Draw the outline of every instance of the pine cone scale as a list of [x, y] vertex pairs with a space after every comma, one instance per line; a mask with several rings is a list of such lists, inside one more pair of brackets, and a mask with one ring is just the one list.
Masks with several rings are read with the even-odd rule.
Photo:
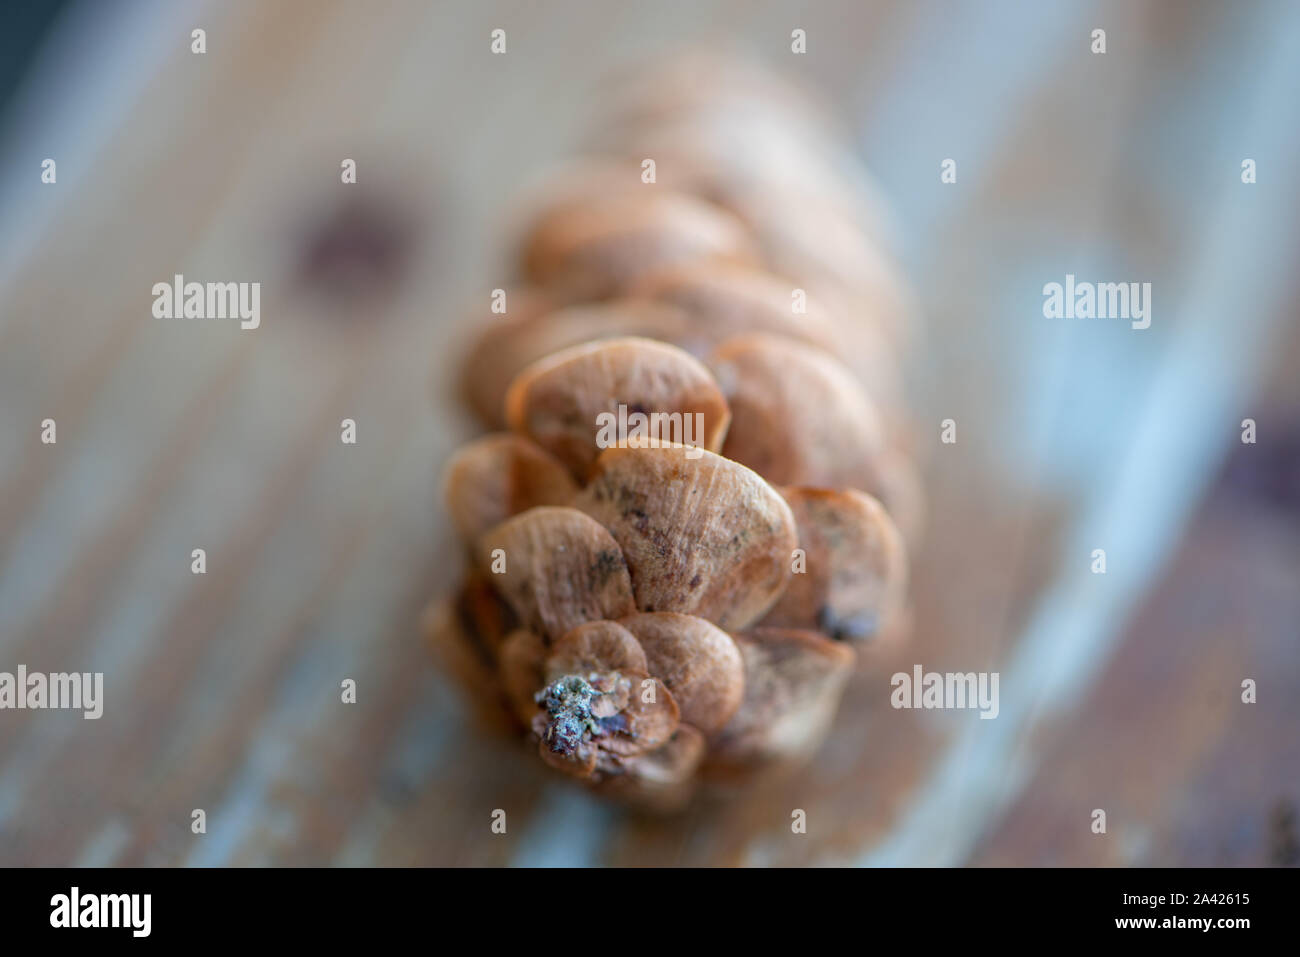
[[[443, 496], [473, 566], [452, 613], [429, 618], [435, 646], [480, 703], [495, 702], [502, 720], [531, 738], [543, 762], [611, 796], [665, 809], [680, 805], [700, 783], [808, 758], [832, 723], [862, 642], [901, 634], [906, 616], [907, 544], [921, 524], [921, 498], [905, 447], [896, 351], [908, 336], [908, 297], [863, 219], [870, 191], [841, 180], [841, 148], [802, 97], [763, 75], [699, 62], [670, 70], [677, 103], [653, 107], [643, 98], [613, 126], [638, 141], [661, 143], [662, 183], [628, 180], [617, 150], [581, 175], [556, 180], [520, 243], [523, 284], [510, 292], [506, 316], [493, 316], [469, 354], [462, 379], [468, 404], [494, 432], [464, 446], [448, 463]], [[756, 78], [780, 95], [754, 99], [742, 87]], [[700, 89], [682, 77], [716, 78]]]

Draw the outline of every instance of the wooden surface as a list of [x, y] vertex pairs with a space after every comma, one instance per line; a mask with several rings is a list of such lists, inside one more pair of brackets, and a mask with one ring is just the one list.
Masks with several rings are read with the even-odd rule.
[[[138, 13], [118, 41], [142, 78], [91, 142], [82, 128], [17, 138], [12, 168], [20, 173], [0, 291], [0, 670], [105, 672], [105, 716], [0, 711], [0, 864], [283, 864], [1294, 863], [1300, 795], [1299, 507], [1239, 456], [1270, 455], [1267, 475], [1296, 475], [1298, 316], [1279, 290], [1295, 259], [1294, 144], [1263, 90], [1281, 88], [1267, 53], [1286, 10], [1261, 3], [1228, 15], [1211, 4], [1017, 5], [707, 4], [324, 4], [276, 0]], [[519, 749], [484, 735], [425, 653], [416, 624], [421, 607], [455, 581], [461, 562], [436, 498], [441, 461], [470, 430], [448, 393], [468, 311], [500, 283], [511, 193], [575, 147], [601, 76], [635, 56], [734, 41], [823, 88], [847, 122], [898, 212], [897, 244], [930, 326], [909, 368], [931, 503], [930, 533], [915, 560], [915, 642], [863, 669], [809, 774], [663, 821], [628, 816], [558, 782]], [[918, 662], [930, 670], [1000, 670], [1012, 675], [996, 742], [968, 747], [972, 716], [892, 710], [887, 675]], [[1044, 623], [1043, 597], [1088, 566], [1083, 523], [1099, 501], [1167, 552], [1146, 562], [1112, 549], [1110, 581], [1133, 591], [1132, 604]], [[1041, 317], [1040, 284], [1091, 267], [1116, 280], [1154, 278], [1159, 297], [1153, 329], [1053, 327]], [[150, 287], [173, 276], [263, 282], [261, 329], [152, 319]], [[1143, 453], [1140, 410], [1162, 381], [1195, 413], [1166, 427], [1198, 439], [1181, 458]], [[1077, 681], [1039, 686], [1015, 653], [1057, 636]], [[1151, 499], [1108, 486], [1127, 447]], [[1243, 416], [1258, 408], [1262, 442], [1223, 461]], [[1249, 193], [1236, 180], [1243, 149], [1261, 153], [1260, 184]], [[1087, 54], [1087, 32], [1101, 17], [1111, 36], [1106, 59]], [[1238, 703], [1240, 678], [1260, 678], [1259, 704]], [[809, 30], [808, 57], [788, 54], [791, 27]], [[59, 185], [39, 184], [40, 158], [58, 157]], [[958, 445], [938, 446], [938, 421], [958, 419]], [[958, 156], [958, 186], [939, 185], [938, 163]], [[1155, 499], [1189, 503], [1148, 528]], [[490, 56], [487, 35], [507, 28], [509, 55]], [[1111, 833], [1091, 835], [1088, 814], [1107, 807]], [[189, 29], [207, 28], [208, 54], [189, 53]], [[339, 184], [341, 158], [357, 159], [359, 184]], [[794, 807], [808, 811], [808, 835], [789, 833]], [[357, 445], [339, 442], [341, 419], [357, 420]], [[207, 549], [207, 574], [190, 574], [190, 551]], [[39, 443], [45, 417], [58, 421], [57, 445]], [[508, 811], [507, 835], [489, 832], [495, 808]], [[194, 808], [206, 810], [207, 833], [190, 833]], [[1205, 245], [1219, 232], [1240, 261]], [[339, 700], [345, 678], [357, 681], [356, 704]], [[73, 99], [99, 88], [88, 74]]]

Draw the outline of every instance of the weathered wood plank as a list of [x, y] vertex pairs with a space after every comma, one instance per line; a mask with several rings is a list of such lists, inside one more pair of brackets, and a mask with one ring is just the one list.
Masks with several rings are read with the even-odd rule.
[[[1178, 275], [1197, 218], [1177, 203], [1124, 184], [1135, 153], [1129, 138], [1165, 101], [1155, 80], [1220, 20], [1212, 7], [1140, 3], [1107, 8], [1111, 33], [1148, 57], [1087, 58], [1083, 8], [985, 13], [914, 5], [736, 3], [431, 5], [413, 2], [225, 4], [205, 8], [210, 53], [194, 58], [183, 36], [83, 182], [0, 295], [0, 666], [105, 671], [105, 718], [9, 711], [0, 720], [0, 863], [207, 864], [794, 864], [851, 861], [892, 833], [966, 717], [891, 710], [887, 676], [912, 665], [967, 671], [1004, 662], [1055, 568], [1060, 533], [1076, 516], [1081, 493], [1048, 466], [1086, 438], [1053, 434], [1051, 418], [1022, 414], [1036, 397], [1055, 415], [1068, 399], [1028, 373], [1109, 356], [1007, 317], [1008, 290], [1043, 281], [1037, 249], [1066, 222], [1081, 246], [1114, 238], [1155, 276]], [[922, 286], [931, 326], [915, 389], [918, 422], [960, 416], [962, 442], [929, 458], [930, 533], [916, 560], [914, 642], [867, 664], [810, 772], [729, 801], [707, 800], [667, 822], [599, 806], [546, 774], [518, 748], [485, 737], [429, 660], [415, 623], [427, 599], [449, 588], [460, 566], [437, 502], [437, 470], [466, 427], [449, 396], [464, 305], [504, 282], [512, 192], [575, 148], [605, 72], [646, 55], [700, 44], [748, 47], [826, 88], [903, 201], [903, 253]], [[1294, 670], [1285, 631], [1290, 553], [1254, 521], [1213, 503], [1073, 726], [1047, 736], [1029, 790], [988, 835], [975, 861], [1258, 861], [1286, 843], [1285, 809], [1298, 799], [1260, 755], [1290, 763], [1299, 714], [1276, 698], [1229, 720], [1215, 689], [1223, 672]], [[409, 264], [385, 295], [349, 305], [301, 267], [314, 220], [340, 202], [340, 157], [358, 158], [361, 203], [410, 214]], [[151, 320], [147, 290], [173, 273], [263, 281], [264, 327], [254, 332]], [[1081, 781], [1102, 786], [1124, 824], [1107, 845], [1071, 831]], [[1113, 393], [1136, 401], [1142, 365], [1170, 343], [1161, 333], [1130, 348]], [[1172, 742], [1158, 769], [1106, 743], [1148, 735]], [[935, 150], [961, 152], [962, 188], [938, 188]], [[995, 41], [1024, 46], [1024, 56], [990, 74], [982, 48]], [[808, 28], [814, 53], [794, 63], [787, 49], [792, 26]], [[1205, 616], [1173, 653], [1190, 593]], [[511, 55], [491, 58], [485, 38], [496, 25], [509, 30]], [[59, 445], [38, 445], [39, 420], [58, 419]], [[208, 549], [208, 574], [189, 574], [190, 548]], [[359, 445], [341, 445], [338, 422], [357, 419]], [[492, 809], [508, 810], [509, 834], [490, 835]], [[809, 834], [789, 833], [794, 807], [808, 811]], [[192, 809], [208, 811], [208, 833], [189, 832]], [[357, 705], [339, 701], [342, 679], [357, 680]], [[1277, 822], [1256, 796], [1276, 794]]]

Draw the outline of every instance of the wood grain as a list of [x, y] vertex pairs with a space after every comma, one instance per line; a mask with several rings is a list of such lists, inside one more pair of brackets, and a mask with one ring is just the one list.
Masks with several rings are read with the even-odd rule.
[[[1151, 275], [1176, 278], [1187, 260], [1208, 160], [1164, 192], [1135, 168], [1167, 142], [1148, 130], [1174, 74], [1189, 86], [1175, 130], [1200, 131], [1213, 92], [1190, 87], [1185, 52], [1221, 30], [1223, 13], [1203, 4], [1113, 4], [1104, 11], [1119, 54], [1103, 65], [1087, 57], [1084, 6], [975, 12], [925, 4], [820, 4], [797, 11], [812, 52], [792, 64], [787, 4], [366, 4], [285, 1], [204, 6], [209, 53], [192, 56], [186, 30], [98, 155], [59, 160], [85, 172], [54, 212], [0, 295], [0, 669], [104, 671], [106, 708], [99, 722], [59, 712], [0, 712], [0, 864], [236, 865], [849, 864], [891, 834], [967, 717], [890, 709], [888, 675], [919, 661], [931, 670], [992, 670], [1006, 660], [1060, 562], [1059, 546], [1101, 461], [1081, 465], [1076, 486], [1053, 463], [1081, 456], [1050, 374], [1076, 357], [1034, 325], [1039, 285], [1086, 242], [1109, 243]], [[417, 627], [421, 609], [455, 582], [463, 561], [436, 498], [441, 464], [471, 429], [450, 394], [466, 316], [506, 279], [512, 193], [577, 148], [603, 76], [645, 56], [701, 46], [745, 48], [823, 89], [897, 202], [901, 251], [929, 322], [908, 370], [929, 499], [929, 534], [915, 555], [912, 644], [863, 663], [829, 741], [805, 772], [745, 793], [705, 798], [678, 819], [651, 819], [599, 804], [545, 773], [523, 747], [488, 736], [429, 657]], [[1044, 732], [1024, 794], [980, 836], [975, 863], [1288, 863], [1297, 804], [1296, 553], [1277, 516], [1218, 490], [1207, 503], [1083, 704]], [[322, 222], [354, 199], [402, 238], [385, 287], [350, 297], [304, 265]], [[263, 282], [263, 328], [153, 320], [149, 287], [175, 275]], [[1114, 347], [1112, 387], [1123, 398], [1174, 340], [1172, 332]], [[1240, 674], [1262, 675], [1259, 706], [1246, 712], [1231, 691]], [[1112, 807], [1110, 840], [1095, 841], [1078, 814]], [[938, 190], [938, 160], [959, 153], [962, 189]], [[1010, 44], [1027, 51], [993, 68], [973, 51]], [[938, 448], [932, 423], [958, 417], [960, 444]], [[497, 25], [509, 31], [510, 55], [492, 58], [486, 37]], [[1294, 413], [1280, 386], [1267, 391], [1279, 421]], [[341, 158], [358, 160], [358, 184], [339, 184]], [[58, 420], [58, 445], [38, 443], [44, 417]], [[790, 834], [791, 809], [808, 811], [809, 834]], [[190, 550], [207, 549], [207, 574], [190, 574]], [[341, 419], [357, 420], [358, 444], [339, 442]], [[488, 831], [496, 808], [508, 811], [507, 835]], [[190, 832], [193, 809], [207, 812], [207, 833]], [[357, 682], [356, 704], [339, 700], [347, 678]], [[1249, 92], [1248, 70], [1226, 80]]]

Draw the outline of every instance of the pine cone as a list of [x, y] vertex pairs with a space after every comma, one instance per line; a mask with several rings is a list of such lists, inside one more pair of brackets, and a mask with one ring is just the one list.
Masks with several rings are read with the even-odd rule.
[[[460, 448], [447, 467], [444, 497], [473, 568], [454, 603], [438, 606], [428, 626], [436, 646], [488, 716], [534, 739], [542, 761], [611, 795], [665, 808], [682, 802], [701, 779], [809, 756], [832, 720], [856, 657], [855, 647], [902, 631], [907, 570], [904, 542], [920, 525], [920, 495], [900, 437], [907, 434], [896, 380], [905, 298], [875, 243], [838, 208], [831, 217], [825, 197], [859, 195], [824, 158], [838, 149], [791, 91], [766, 110], [731, 82], [705, 88], [682, 80], [702, 63], [664, 73], [676, 100], [650, 108], [634, 95], [613, 129], [626, 128], [630, 142], [664, 143], [673, 183], [642, 184], [635, 165], [602, 160], [600, 175], [568, 177], [535, 209], [519, 255], [525, 284], [510, 293], [507, 314], [489, 319], [463, 369], [465, 399], [493, 432]], [[744, 150], [729, 170], [709, 117], [740, 143], [779, 141], [801, 175], [799, 190]], [[796, 287], [807, 291], [807, 311], [792, 309]], [[785, 198], [765, 207], [757, 183]]]

